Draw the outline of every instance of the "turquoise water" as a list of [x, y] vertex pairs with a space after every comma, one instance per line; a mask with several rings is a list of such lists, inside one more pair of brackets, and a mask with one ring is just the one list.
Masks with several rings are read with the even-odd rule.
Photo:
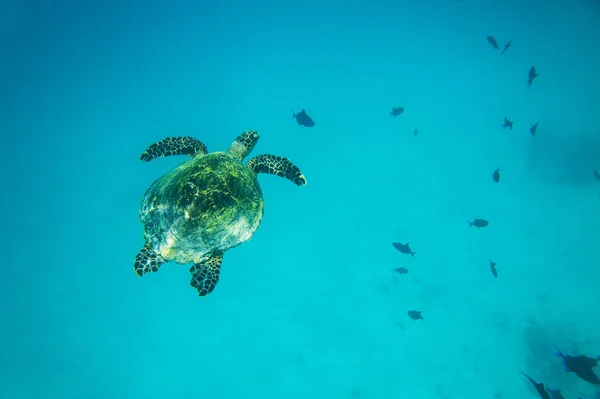
[[[600, 54], [598, 50], [600, 4], [587, 0], [544, 2], [454, 1], [310, 2], [98, 2], [6, 2], [0, 17], [3, 48], [0, 128], [2, 140], [2, 272], [0, 294], [0, 398], [116, 398], [352, 398], [520, 399], [540, 397], [519, 370], [574, 399], [599, 397], [600, 388], [565, 372], [552, 344], [571, 354], [600, 355], [600, 244], [600, 184], [592, 172], [600, 166]], [[272, 175], [259, 175], [266, 205], [262, 224], [250, 241], [226, 252], [216, 291], [201, 299], [189, 284], [189, 266], [166, 263], [159, 272], [137, 277], [132, 261], [144, 243], [138, 210], [142, 196], [153, 181], [187, 159], [173, 156], [145, 163], [138, 158], [149, 145], [165, 137], [191, 135], [203, 141], [210, 152], [225, 150], [239, 133], [253, 128], [262, 135], [252, 155], [267, 153], [289, 157], [309, 180], [304, 188]], [[303, 108], [317, 122], [312, 129], [298, 126], [290, 114]], [[409, 241], [415, 257], [399, 253], [390, 243]], [[491, 221], [483, 230], [467, 226], [475, 217]], [[540, 73], [529, 89], [526, 82], [531, 65]], [[425, 320], [412, 322], [408, 310], [424, 311]], [[502, 131], [504, 116], [515, 122], [512, 130]], [[491, 34], [501, 48], [495, 51], [485, 39]], [[501, 166], [501, 182], [493, 183], [492, 172]], [[400, 117], [389, 116], [392, 107], [405, 107]], [[489, 261], [497, 262], [498, 278], [491, 274]], [[408, 268], [409, 274], [391, 273], [397, 266]], [[509, 39], [513, 45], [500, 57], [500, 50]], [[535, 137], [527, 129], [539, 121]]]

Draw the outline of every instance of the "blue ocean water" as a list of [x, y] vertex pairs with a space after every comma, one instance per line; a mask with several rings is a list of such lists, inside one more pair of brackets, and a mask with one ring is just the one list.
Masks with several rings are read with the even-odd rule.
[[[186, 398], [326, 398], [519, 399], [539, 397], [519, 370], [572, 398], [600, 398], [600, 388], [566, 372], [552, 345], [570, 354], [600, 355], [600, 182], [593, 177], [600, 164], [599, 1], [487, 1], [463, 0], [252, 2], [128, 2], [30, 1], [8, 0], [1, 5], [0, 126], [2, 145], [2, 270], [0, 298], [0, 398], [89, 399]], [[299, 166], [309, 182], [303, 188], [270, 174], [258, 176], [266, 200], [263, 222], [251, 240], [225, 253], [219, 285], [203, 299], [189, 285], [189, 267], [168, 262], [156, 273], [137, 277], [132, 262], [144, 242], [137, 209], [149, 184], [187, 159], [180, 155], [142, 163], [138, 157], [150, 144], [169, 136], [196, 136], [211, 152], [225, 150], [242, 131], [255, 129], [262, 135], [252, 155], [266, 153], [285, 156]], [[317, 122], [313, 128], [301, 127], [290, 116], [303, 108]], [[391, 242], [409, 243], [416, 256], [399, 253]], [[468, 227], [473, 218], [490, 220], [486, 228]], [[526, 83], [531, 65], [540, 73], [530, 87]], [[410, 320], [408, 310], [423, 311], [424, 321]], [[393, 106], [406, 109], [398, 117], [389, 116]], [[506, 117], [515, 123], [512, 130], [500, 127]], [[486, 36], [496, 37], [500, 50], [487, 43]], [[501, 180], [495, 184], [491, 174], [500, 166]], [[490, 272], [489, 261], [497, 263], [497, 279]], [[528, 129], [539, 122], [535, 137]], [[392, 273], [401, 266], [408, 274]], [[508, 40], [512, 46], [499, 55]]]

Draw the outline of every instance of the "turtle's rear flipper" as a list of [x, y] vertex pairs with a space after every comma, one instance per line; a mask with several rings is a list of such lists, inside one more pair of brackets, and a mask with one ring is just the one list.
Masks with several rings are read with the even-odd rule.
[[148, 147], [140, 157], [141, 160], [148, 162], [156, 158], [175, 155], [187, 155], [193, 157], [200, 154], [207, 154], [207, 148], [202, 142], [197, 139], [190, 137], [169, 137], [171, 138], [166, 138]]
[[261, 173], [266, 173], [276, 175], [287, 179], [299, 186], [306, 185], [306, 180], [299, 168], [286, 158], [278, 156], [264, 154], [251, 158], [247, 163], [247, 167], [256, 174]]
[[190, 268], [190, 270], [192, 277], [190, 284], [192, 287], [196, 288], [200, 297], [206, 296], [213, 291], [219, 279], [220, 268], [222, 260], [222, 253], [215, 253], [207, 260], [201, 263], [195, 264]]
[[147, 242], [142, 249], [135, 258], [134, 269], [137, 275], [141, 276], [147, 273], [151, 272], [155, 272], [159, 270], [160, 266], [164, 263], [164, 259], [154, 252], [149, 242]]

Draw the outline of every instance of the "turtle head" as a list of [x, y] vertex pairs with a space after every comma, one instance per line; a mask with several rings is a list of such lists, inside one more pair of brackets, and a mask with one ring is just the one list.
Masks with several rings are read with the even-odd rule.
[[259, 138], [259, 134], [255, 131], [246, 131], [238, 136], [234, 142], [231, 145], [228, 150], [230, 154], [237, 156], [241, 159], [244, 159], [253, 149], [257, 142]]

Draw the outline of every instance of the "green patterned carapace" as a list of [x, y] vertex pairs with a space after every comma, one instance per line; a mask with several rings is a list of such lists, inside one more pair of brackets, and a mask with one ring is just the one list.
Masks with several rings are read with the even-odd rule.
[[157, 271], [163, 263], [173, 261], [180, 264], [193, 263], [191, 285], [198, 290], [200, 297], [211, 293], [218, 281], [221, 263], [224, 252], [250, 239], [260, 224], [264, 205], [262, 192], [257, 179], [257, 173], [267, 173], [286, 178], [300, 186], [307, 183], [301, 171], [286, 158], [270, 155], [260, 155], [250, 159], [245, 166], [242, 161], [253, 149], [259, 137], [256, 131], [247, 131], [238, 137], [226, 151], [207, 154], [206, 146], [198, 140], [190, 137], [175, 137], [164, 139], [150, 146], [140, 157], [144, 162], [170, 155], [186, 155], [194, 157], [154, 182], [144, 196], [140, 209], [140, 219], [144, 226], [145, 244], [135, 260], [134, 269], [138, 275]]

